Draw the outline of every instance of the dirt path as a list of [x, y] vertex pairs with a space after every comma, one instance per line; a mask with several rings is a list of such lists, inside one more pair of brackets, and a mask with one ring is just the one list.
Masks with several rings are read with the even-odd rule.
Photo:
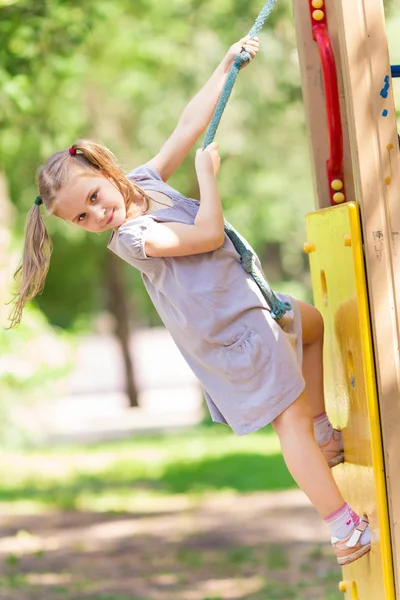
[[198, 500], [176, 497], [145, 506], [143, 512], [114, 514], [84, 513], [62, 513], [38, 515], [1, 516], [0, 556], [2, 556], [0, 600], [76, 600], [86, 598], [102, 600], [287, 600], [335, 600], [341, 597], [336, 591], [340, 573], [328, 543], [325, 527], [302, 493], [298, 491], [239, 495], [214, 495]]

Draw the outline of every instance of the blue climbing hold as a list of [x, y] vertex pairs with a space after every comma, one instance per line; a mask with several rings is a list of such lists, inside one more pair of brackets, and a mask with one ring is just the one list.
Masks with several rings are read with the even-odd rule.
[[400, 65], [392, 65], [391, 68], [391, 74], [393, 78], [397, 78], [400, 77]]
[[380, 93], [381, 97], [385, 98], [385, 100], [388, 96], [388, 94], [390, 87], [390, 79], [388, 75], [386, 75], [384, 79], [385, 83], [385, 84]]

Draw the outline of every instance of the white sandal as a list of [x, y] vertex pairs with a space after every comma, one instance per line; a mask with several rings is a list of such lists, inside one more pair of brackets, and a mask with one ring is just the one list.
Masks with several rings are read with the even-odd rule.
[[371, 547], [371, 541], [364, 545], [361, 544], [361, 538], [363, 534], [369, 527], [368, 517], [364, 516], [360, 521], [360, 522], [346, 538], [340, 539], [332, 536], [331, 541], [336, 554], [339, 565], [346, 565], [356, 560], [370, 551]]

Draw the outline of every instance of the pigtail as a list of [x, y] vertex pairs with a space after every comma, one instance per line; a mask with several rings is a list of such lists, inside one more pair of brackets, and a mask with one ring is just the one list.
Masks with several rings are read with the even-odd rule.
[[28, 213], [25, 231], [25, 238], [22, 261], [14, 276], [18, 283], [18, 290], [13, 301], [14, 306], [10, 312], [9, 319], [11, 322], [8, 329], [16, 327], [21, 321], [23, 310], [28, 301], [32, 299], [43, 290], [46, 277], [49, 268], [52, 249], [51, 241], [45, 224], [41, 214], [40, 206], [35, 203]]

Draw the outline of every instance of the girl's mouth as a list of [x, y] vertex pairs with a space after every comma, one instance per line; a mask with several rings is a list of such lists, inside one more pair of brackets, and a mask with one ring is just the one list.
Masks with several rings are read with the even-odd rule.
[[107, 222], [106, 221], [106, 225], [108, 225], [112, 222], [114, 215], [115, 208], [114, 210], [114, 207], [109, 218]]

